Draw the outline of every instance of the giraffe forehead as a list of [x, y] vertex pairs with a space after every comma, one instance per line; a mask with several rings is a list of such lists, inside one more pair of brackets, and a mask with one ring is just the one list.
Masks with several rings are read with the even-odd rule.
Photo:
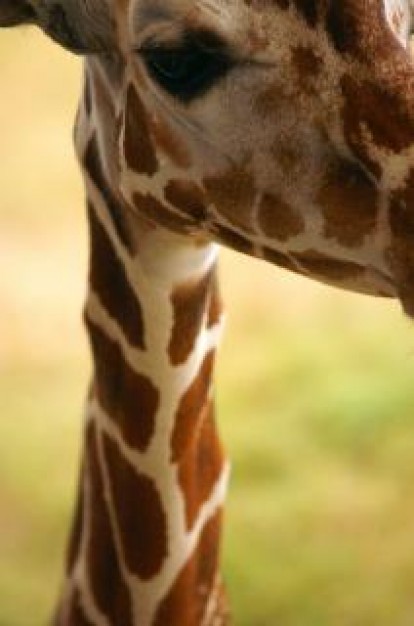
[[257, 48], [277, 48], [283, 45], [283, 40], [306, 38], [308, 33], [317, 30], [319, 37], [326, 30], [336, 41], [346, 39], [348, 52], [356, 37], [363, 40], [367, 33], [364, 24], [375, 31], [391, 30], [401, 43], [407, 43], [412, 21], [412, 0], [378, 0], [368, 3], [363, 0], [344, 0], [340, 2], [332, 0], [225, 0], [100, 0], [33, 0], [34, 6], [43, 21], [47, 22], [45, 30], [65, 46], [66, 40], [61, 40], [62, 28], [86, 43], [86, 48], [111, 48], [126, 44], [130, 50], [131, 38], [136, 40], [140, 33], [169, 24], [170, 28], [179, 30], [200, 26], [216, 32], [248, 54], [255, 53]]
[[374, 0], [368, 3], [364, 0], [268, 0], [195, 0], [109, 0], [118, 4], [118, 15], [128, 22], [129, 35], [135, 37], [138, 33], [167, 23], [176, 30], [201, 26], [216, 32], [237, 48], [242, 55], [253, 56], [260, 52], [272, 53], [291, 48], [291, 44], [309, 42], [313, 45], [327, 36], [337, 46], [338, 40], [351, 53], [365, 46], [368, 38], [374, 37], [388, 46], [390, 33], [406, 48], [411, 30], [414, 3], [410, 0]]
[[244, 0], [181, 0], [130, 0], [118, 14], [127, 26], [127, 36], [136, 41], [139, 45], [148, 38], [155, 37], [162, 43], [169, 43], [179, 42], [186, 31], [209, 31], [217, 35], [221, 39], [242, 49], [249, 45], [249, 37], [245, 35], [253, 28], [253, 13]]

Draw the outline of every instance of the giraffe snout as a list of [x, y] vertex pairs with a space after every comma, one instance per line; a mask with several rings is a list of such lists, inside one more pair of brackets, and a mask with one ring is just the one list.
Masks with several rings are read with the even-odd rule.
[[63, 47], [76, 54], [84, 54], [90, 52], [89, 47], [87, 42], [80, 32], [67, 10], [58, 2], [51, 2], [45, 1], [38, 3], [37, 10], [38, 24], [48, 36]]
[[37, 26], [54, 41], [73, 53], [83, 55], [109, 52], [114, 49], [114, 26], [109, 11], [107, 3], [99, 3], [100, 11], [93, 11], [91, 3], [80, 0], [0, 0], [0, 27], [18, 26], [24, 24], [32, 24]]
[[59, 3], [50, 3], [45, 0], [36, 1], [22, 0], [0, 0], [0, 27], [7, 27], [17, 26], [25, 24], [31, 24], [39, 26], [43, 31], [59, 44], [73, 52], [81, 53], [86, 51], [86, 47], [80, 36], [78, 35], [65, 10]]
[[36, 19], [36, 14], [30, 3], [25, 0], [1, 0], [0, 5], [0, 27], [10, 27], [25, 24], [35, 23]]

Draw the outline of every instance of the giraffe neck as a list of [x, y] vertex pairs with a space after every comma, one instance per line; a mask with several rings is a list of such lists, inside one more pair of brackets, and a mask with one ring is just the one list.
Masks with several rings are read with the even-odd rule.
[[212, 392], [213, 363], [222, 324], [216, 278], [217, 246], [207, 243], [194, 242], [133, 217], [111, 188], [99, 152], [99, 134], [89, 131], [82, 156], [86, 179], [91, 250], [88, 299], [85, 308], [85, 320], [90, 340], [94, 366], [93, 380], [87, 402], [84, 453], [77, 507], [68, 554], [67, 579], [57, 619], [59, 626], [79, 624], [102, 626], [196, 626], [226, 623], [219, 573], [220, 525], [228, 471], [215, 426]]

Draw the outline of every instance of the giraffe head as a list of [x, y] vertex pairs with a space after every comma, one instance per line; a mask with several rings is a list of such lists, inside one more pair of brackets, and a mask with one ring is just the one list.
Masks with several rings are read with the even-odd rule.
[[210, 237], [242, 251], [328, 282], [370, 293], [399, 297], [408, 313], [414, 316], [414, 67], [409, 45], [412, 16], [411, 0], [148, 0], [1, 0], [0, 25], [34, 22], [65, 47], [88, 56], [88, 73], [99, 77], [100, 86], [86, 86], [87, 114], [96, 118], [103, 129], [98, 141], [109, 184], [120, 191], [126, 203], [150, 220], [178, 231]]

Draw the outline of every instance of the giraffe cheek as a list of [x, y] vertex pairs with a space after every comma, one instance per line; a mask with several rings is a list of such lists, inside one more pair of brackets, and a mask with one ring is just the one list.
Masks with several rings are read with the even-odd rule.
[[255, 193], [254, 179], [248, 163], [241, 165], [233, 165], [228, 169], [217, 175], [205, 177], [203, 183], [208, 201], [213, 204], [218, 212], [225, 217], [230, 224], [244, 231], [244, 233], [250, 233], [252, 229], [251, 225], [252, 219], [252, 209], [256, 192]]
[[368, 235], [374, 231], [377, 223], [380, 196], [376, 187], [369, 177], [364, 173], [363, 169], [353, 162], [343, 159], [339, 159], [332, 163], [325, 175], [322, 186], [317, 195], [317, 202], [321, 209], [324, 220], [324, 227], [323, 236], [328, 239], [333, 239], [345, 247], [354, 248], [361, 246]]
[[157, 148], [172, 164], [181, 169], [185, 170], [190, 168], [192, 163], [191, 155], [187, 147], [182, 140], [170, 127], [167, 123], [160, 115], [154, 114], [150, 121], [150, 127], [152, 136], [156, 144]]

